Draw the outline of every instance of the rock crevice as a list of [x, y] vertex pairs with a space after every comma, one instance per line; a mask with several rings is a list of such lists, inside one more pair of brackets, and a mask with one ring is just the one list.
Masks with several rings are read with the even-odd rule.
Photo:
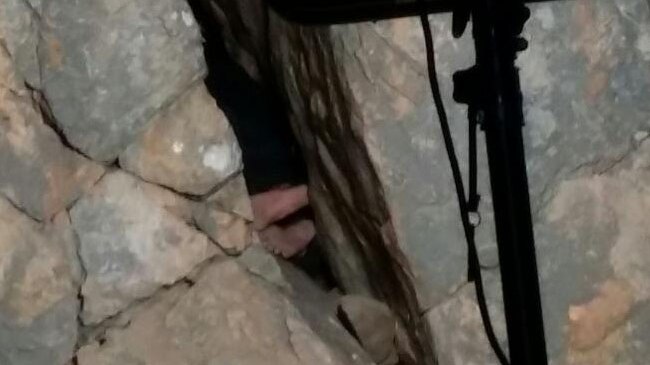
[[373, 363], [361, 347], [334, 319], [334, 299], [306, 277], [258, 248], [252, 229], [252, 209], [242, 169], [241, 151], [230, 122], [201, 81], [206, 71], [199, 27], [186, 1], [119, 1], [93, 0], [82, 3], [71, 1], [6, 0], [0, 8], [0, 364], [5, 365], [39, 365], [232, 364], [261, 365], [270, 363], [303, 365], [312, 364], [369, 365]]

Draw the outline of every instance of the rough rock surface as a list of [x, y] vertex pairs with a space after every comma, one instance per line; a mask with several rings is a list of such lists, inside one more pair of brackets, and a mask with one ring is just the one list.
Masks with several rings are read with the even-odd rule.
[[[349, 40], [349, 49], [365, 52], [358, 42], [359, 35], [352, 26], [340, 28], [340, 38], [336, 37], [336, 29], [320, 28], [300, 28], [274, 17], [272, 21], [270, 39], [274, 39], [273, 49], [276, 70], [290, 107], [290, 117], [304, 152], [310, 176], [310, 202], [315, 212], [317, 225], [324, 234], [324, 248], [331, 259], [333, 271], [347, 292], [381, 298], [393, 309], [407, 331], [410, 349], [400, 349], [415, 356], [410, 361], [420, 364], [435, 364], [435, 356], [427, 324], [421, 316], [422, 310], [418, 300], [414, 279], [425, 279], [400, 249], [395, 219], [382, 189], [383, 182], [372, 164], [371, 155], [364, 142], [365, 133], [371, 130], [364, 119], [349, 88], [350, 77], [365, 77], [363, 71], [351, 76], [346, 73], [344, 67], [348, 64], [343, 46]], [[369, 78], [364, 78], [368, 89], [358, 92], [370, 100], [376, 96]], [[393, 104], [387, 96], [376, 104], [386, 108]], [[371, 59], [378, 62], [390, 57], [387, 51]], [[398, 164], [412, 166], [414, 162], [405, 160]], [[408, 146], [408, 142], [399, 140], [394, 144]], [[340, 39], [350, 30], [349, 39]], [[381, 111], [376, 114], [382, 116], [388, 112]], [[384, 119], [391, 120], [390, 115], [386, 114]], [[359, 28], [371, 27], [365, 24]], [[430, 239], [436, 235], [429, 233]]]
[[196, 265], [218, 253], [217, 247], [204, 235], [192, 228], [183, 220], [164, 208], [164, 200], [146, 192], [155, 188], [123, 172], [118, 171], [106, 175], [94, 188], [89, 195], [83, 197], [71, 210], [72, 223], [80, 241], [80, 256], [87, 275], [82, 287], [84, 302], [82, 318], [85, 323], [94, 324], [119, 312], [135, 300], [152, 295], [159, 287], [173, 283], [189, 273]]
[[194, 195], [205, 195], [242, 169], [241, 151], [228, 121], [211, 96], [203, 82], [200, 82], [153, 119], [145, 132], [123, 152], [119, 159], [121, 167], [149, 181], [169, 187], [177, 191]]
[[91, 162], [65, 147], [52, 129], [45, 124], [41, 113], [32, 97], [31, 91], [26, 88], [21, 77], [17, 74], [12, 61], [3, 44], [0, 32], [0, 192], [32, 217], [41, 220], [48, 220], [55, 214], [68, 206], [101, 177], [104, 171], [101, 166]]
[[159, 206], [176, 217], [206, 234], [209, 238], [228, 254], [235, 255], [241, 253], [253, 243], [252, 215], [249, 196], [247, 192], [242, 174], [241, 173], [228, 181], [212, 195], [202, 200], [197, 201], [188, 199], [174, 192], [152, 184], [142, 183], [141, 188], [148, 199], [155, 202]]
[[391, 310], [385, 304], [374, 299], [356, 295], [345, 295], [339, 301], [339, 305], [338, 316], [348, 323], [352, 332], [376, 364], [383, 365], [394, 365], [398, 363], [398, 357], [396, 345], [398, 323]]
[[[585, 364], [635, 363], [646, 351], [636, 343], [650, 336], [632, 314], [649, 310], [644, 282], [648, 282], [647, 223], [641, 211], [647, 210], [647, 167], [630, 161], [643, 157], [641, 141], [647, 139], [649, 112], [644, 96], [650, 93], [649, 70], [650, 12], [646, 0], [582, 0], [536, 4], [525, 31], [531, 47], [519, 57], [527, 123], [525, 134], [549, 354], [554, 363]], [[417, 18], [320, 28], [299, 28], [272, 17], [271, 34], [276, 67], [293, 115], [294, 125], [311, 168], [312, 198], [320, 225], [335, 239], [326, 242], [341, 279], [357, 291], [359, 273], [369, 272], [369, 288], [382, 288], [403, 297], [416, 293], [420, 310], [435, 313], [445, 308], [448, 314], [427, 316], [432, 328], [457, 328], [468, 337], [482, 330], [479, 322], [465, 326], [462, 306], [447, 306], [466, 283], [466, 252], [453, 187], [427, 82], [422, 32]], [[456, 41], [450, 33], [451, 16], [432, 16], [440, 80], [461, 162], [467, 161], [466, 109], [452, 102], [452, 73], [473, 64], [472, 42], [469, 34]], [[482, 263], [490, 268], [497, 265], [485, 151], [479, 148], [483, 224], [478, 233]], [[442, 364], [483, 363], [489, 350], [469, 350], [474, 344], [459, 341], [453, 346], [436, 346]], [[408, 279], [395, 289], [384, 276], [374, 274], [367, 266], [392, 267], [404, 270]], [[409, 307], [388, 295], [388, 305], [399, 311]], [[612, 292], [620, 294], [622, 303], [603, 305], [597, 303], [611, 303]], [[394, 267], [377, 258], [386, 249]], [[383, 232], [382, 236], [368, 241], [368, 231]], [[589, 313], [610, 306], [612, 313]], [[366, 260], [349, 259], [350, 252], [363, 256]]]
[[236, 214], [222, 210], [213, 204], [207, 204], [200, 205], [195, 208], [193, 216], [194, 221], [199, 228], [204, 232], [228, 254], [238, 254], [245, 250], [252, 242], [252, 222]]
[[[208, 363], [218, 365], [236, 364], [245, 365], [284, 364], [290, 365], [347, 364], [372, 364], [335, 320], [333, 316], [321, 315], [319, 326], [310, 322], [289, 294], [283, 294], [278, 288], [258, 277], [251, 274], [233, 260], [214, 262], [204, 269], [194, 285], [180, 284], [126, 314], [131, 319], [126, 327], [108, 330], [101, 342], [94, 342], [80, 349], [78, 359], [80, 365], [181, 364], [195, 364]], [[318, 331], [325, 328], [337, 333], [339, 340], [348, 336], [348, 347], [334, 347], [331, 342], [321, 339]]]
[[[186, 1], [114, 0], [5, 0], [0, 7], [0, 365], [69, 365], [218, 364], [371, 365], [372, 361], [335, 318], [337, 295], [324, 292], [299, 272], [259, 248], [249, 248], [253, 242], [251, 205], [242, 172], [241, 152], [228, 122], [200, 80], [205, 72], [199, 28]], [[109, 167], [88, 160], [82, 154], [107, 165], [120, 159]], [[240, 255], [238, 259], [224, 257], [223, 252]], [[262, 13], [244, 20], [256, 22]]]
[[96, 160], [113, 161], [135, 138], [161, 106], [168, 104], [203, 76], [205, 70], [199, 28], [186, 1], [161, 0], [114, 1], [96, 0], [79, 2], [74, 0], [44, 1], [39, 12], [41, 32], [38, 46], [42, 88], [52, 108], [58, 124], [72, 145]]
[[[448, 300], [437, 306], [426, 314], [427, 318], [432, 324], [433, 337], [438, 351], [438, 360], [440, 364], [498, 364], [498, 360], [489, 344], [485, 333], [476, 299], [474, 284], [468, 283], [451, 295]], [[488, 272], [483, 276], [488, 298], [488, 308], [493, 326], [502, 349], [507, 352], [507, 338], [502, 306], [501, 288], [498, 275]]]
[[[185, 1], [123, 0], [4, 0], [0, 9], [0, 363], [12, 365], [68, 365], [77, 345], [84, 345], [77, 360], [83, 365], [201, 364], [371, 364], [369, 359], [333, 318], [337, 297], [325, 294], [260, 249], [249, 248], [251, 211], [240, 169], [238, 150], [230, 143], [230, 158], [219, 159], [205, 145], [233, 139], [226, 122], [198, 80], [205, 73], [198, 27]], [[317, 28], [300, 28], [270, 16], [267, 29], [259, 0], [214, 1], [229, 49], [252, 77], [262, 81], [275, 71], [310, 169], [312, 206], [336, 275], [348, 292], [383, 298], [409, 335], [396, 334], [406, 364], [497, 364], [484, 336], [471, 285], [466, 284], [466, 255], [452, 186], [425, 75], [423, 38], [417, 19]], [[519, 57], [527, 123], [525, 131], [549, 353], [552, 365], [646, 365], [650, 354], [650, 252], [648, 247], [650, 199], [650, 103], [650, 9], [644, 0], [578, 0], [535, 5], [525, 32], [531, 47]], [[472, 63], [471, 38], [451, 39], [449, 16], [435, 16], [434, 25], [440, 79], [461, 161], [466, 161], [465, 110], [451, 101], [451, 73]], [[505, 338], [486, 169], [480, 171], [483, 225], [478, 233], [490, 307], [499, 337]], [[115, 161], [144, 179], [196, 197], [196, 202], [120, 171], [109, 173], [84, 196], [105, 170], [65, 146], [103, 162]], [[44, 93], [43, 114], [25, 84]], [[221, 253], [211, 240], [239, 259], [210, 258]], [[220, 160], [233, 163], [217, 174]], [[485, 151], [480, 150], [480, 166], [485, 166]], [[64, 211], [71, 206], [72, 224]]]
[[0, 198], [0, 363], [4, 365], [64, 365], [73, 357], [77, 336], [77, 316], [79, 305], [77, 297], [81, 276], [73, 234], [70, 228], [69, 218], [65, 212], [57, 215], [52, 224], [42, 225], [33, 221], [16, 209], [5, 198]]
[[3, 38], [7, 50], [11, 55], [15, 62], [15, 66], [19, 74], [34, 88], [40, 88], [40, 73], [37, 52], [38, 39], [40, 26], [36, 10], [40, 7], [40, 0], [5, 0], [0, 8], [0, 38]]
[[637, 365], [632, 359], [648, 355], [648, 349], [634, 344], [647, 343], [650, 333], [634, 320], [633, 313], [650, 313], [650, 251], [648, 244], [650, 221], [646, 212], [650, 211], [650, 173], [648, 166], [650, 151], [650, 140], [646, 139], [627, 157], [603, 174], [586, 173], [563, 181], [557, 187], [550, 202], [540, 214], [538, 229], [538, 242], [543, 288], [547, 294], [544, 299], [547, 333], [564, 333], [562, 337], [550, 337], [548, 343], [550, 353], [566, 358], [566, 364], [612, 364], [626, 361]]
[[214, 204], [223, 210], [234, 213], [250, 221], [253, 221], [253, 215], [251, 203], [245, 180], [243, 174], [239, 174], [234, 178], [230, 180], [216, 192], [205, 200]]
[[192, 221], [228, 254], [238, 254], [246, 250], [253, 242], [253, 229], [252, 224], [253, 218], [250, 198], [247, 191], [243, 174], [240, 173], [230, 180], [202, 202], [195, 204], [192, 211]]

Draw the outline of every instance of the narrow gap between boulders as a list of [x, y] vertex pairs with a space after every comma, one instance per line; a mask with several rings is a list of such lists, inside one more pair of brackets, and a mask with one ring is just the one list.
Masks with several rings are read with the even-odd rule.
[[[220, 25], [208, 1], [195, 0], [188, 1], [200, 26], [204, 40], [204, 51], [208, 72], [205, 82], [211, 94], [230, 122], [240, 145], [244, 166], [244, 175], [249, 193], [253, 195], [281, 186], [294, 186], [307, 184], [307, 173], [304, 159], [291, 127], [283, 101], [277, 90], [253, 78], [236, 62], [228, 51], [222, 34]], [[304, 252], [289, 259], [328, 291], [337, 288], [331, 270], [316, 236]], [[302, 209], [279, 222], [279, 224], [289, 224], [300, 219], [313, 219], [313, 211], [308, 207]]]

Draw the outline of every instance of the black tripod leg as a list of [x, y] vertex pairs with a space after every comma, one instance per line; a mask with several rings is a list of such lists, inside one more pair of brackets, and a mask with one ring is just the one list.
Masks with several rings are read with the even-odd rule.
[[516, 52], [522, 49], [523, 40], [518, 38], [529, 13], [522, 0], [469, 0], [472, 4], [473, 33], [475, 41], [480, 84], [485, 90], [481, 97], [480, 104], [485, 113], [484, 130], [485, 130], [498, 245], [511, 365], [547, 365], [547, 359], [537, 266], [522, 133], [523, 122], [522, 99], [518, 71], [515, 65]]

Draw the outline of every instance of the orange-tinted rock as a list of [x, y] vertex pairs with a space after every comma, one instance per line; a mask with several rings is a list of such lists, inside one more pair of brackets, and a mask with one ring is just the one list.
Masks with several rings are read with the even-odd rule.
[[194, 195], [203, 195], [211, 192], [242, 169], [241, 152], [234, 134], [226, 117], [209, 93], [204, 84], [200, 81], [171, 105], [155, 116], [143, 134], [120, 155], [120, 163], [122, 167], [148, 181], [169, 187], [177, 191]]
[[81, 278], [74, 234], [71, 229], [67, 212], [59, 213], [51, 223], [43, 224], [37, 223], [12, 206], [8, 200], [0, 198], [0, 364], [64, 365], [73, 357], [77, 339], [79, 302], [77, 297]]
[[15, 72], [12, 60], [0, 43], [0, 192], [29, 215], [39, 220], [49, 220], [56, 213], [66, 208], [99, 179], [105, 171], [103, 167], [86, 159], [65, 147], [55, 132], [45, 124], [44, 118], [32, 97], [31, 91], [25, 87], [22, 80]]

